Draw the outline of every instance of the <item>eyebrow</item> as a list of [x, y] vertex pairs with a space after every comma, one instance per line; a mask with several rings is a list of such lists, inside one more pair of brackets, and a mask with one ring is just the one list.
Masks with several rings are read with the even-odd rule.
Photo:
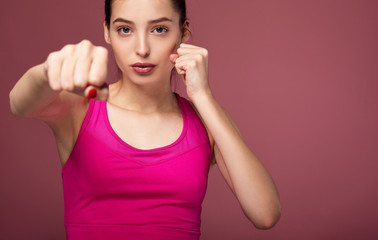
[[[149, 24], [153, 24], [167, 21], [169, 22], [173, 22], [174, 21], [166, 17], [162, 17], [160, 18], [148, 21]], [[126, 19], [120, 18], [118, 18], [113, 21], [113, 24], [117, 22], [120, 22], [134, 25], [134, 22]]]

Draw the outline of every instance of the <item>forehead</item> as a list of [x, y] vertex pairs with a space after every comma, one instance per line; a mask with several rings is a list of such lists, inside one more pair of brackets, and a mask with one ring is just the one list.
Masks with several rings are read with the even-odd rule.
[[114, 0], [112, 4], [112, 9], [111, 18], [115, 19], [120, 17], [135, 21], [146, 21], [163, 17], [167, 17], [173, 20], [179, 19], [179, 14], [173, 9], [172, 5], [171, 0]]

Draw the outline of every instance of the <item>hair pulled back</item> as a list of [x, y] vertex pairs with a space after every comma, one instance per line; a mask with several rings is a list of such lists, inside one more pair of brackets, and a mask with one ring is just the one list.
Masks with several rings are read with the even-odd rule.
[[[183, 25], [187, 19], [186, 16], [186, 4], [185, 0], [171, 0], [172, 5], [174, 10], [178, 12], [180, 16], [180, 26], [184, 26]], [[105, 21], [109, 29], [110, 25], [110, 21], [112, 9], [111, 7], [113, 0], [105, 0]]]

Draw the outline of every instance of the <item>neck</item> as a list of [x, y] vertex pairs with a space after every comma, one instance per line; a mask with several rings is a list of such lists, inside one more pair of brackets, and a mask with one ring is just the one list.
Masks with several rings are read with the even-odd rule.
[[162, 84], [161, 82], [155, 83], [151, 83], [143, 85], [134, 84], [133, 82], [123, 79], [122, 79], [115, 83], [110, 86], [110, 96], [108, 101], [118, 106], [129, 110], [141, 112], [146, 113], [161, 111], [167, 111], [171, 110], [177, 106], [177, 101], [175, 95], [172, 93], [169, 82], [166, 84]]

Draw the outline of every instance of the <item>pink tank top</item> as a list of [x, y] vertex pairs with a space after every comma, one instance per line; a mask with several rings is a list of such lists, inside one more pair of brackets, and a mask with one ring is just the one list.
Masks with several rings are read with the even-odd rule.
[[88, 109], [73, 150], [67, 162], [62, 169], [66, 234], [68, 240], [122, 240], [126, 239], [135, 240], [196, 240], [200, 239], [201, 207], [207, 188], [207, 180], [211, 158], [211, 153], [209, 139], [205, 128], [188, 101], [176, 94], [183, 118], [183, 129], [179, 138], [170, 145], [159, 148], [147, 150], [138, 149], [129, 145], [118, 136], [112, 128], [108, 119], [106, 102], [91, 100]]

